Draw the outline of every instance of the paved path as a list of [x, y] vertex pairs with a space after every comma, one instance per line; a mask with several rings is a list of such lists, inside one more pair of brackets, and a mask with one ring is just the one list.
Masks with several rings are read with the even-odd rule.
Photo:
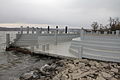
[[[49, 46], [49, 50], [43, 51], [44, 52], [58, 55], [72, 57], [77, 57], [75, 56], [69, 52], [69, 49], [71, 42], [70, 40], [69, 42], [59, 43], [56, 45], [52, 44]], [[40, 52], [38, 51], [42, 51], [42, 50], [41, 46], [40, 48], [37, 49], [36, 47], [35, 51]]]

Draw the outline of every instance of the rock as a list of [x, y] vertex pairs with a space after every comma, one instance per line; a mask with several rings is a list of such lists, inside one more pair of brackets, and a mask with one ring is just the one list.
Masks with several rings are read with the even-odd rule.
[[32, 70], [31, 72], [23, 74], [20, 78], [20, 80], [28, 80], [32, 78], [33, 78], [33, 74], [34, 72]]
[[85, 67], [85, 63], [79, 63], [79, 65], [77, 66], [81, 67]]
[[71, 75], [73, 80], [76, 79], [82, 78], [80, 77], [81, 73], [72, 73]]
[[87, 59], [80, 59], [80, 62], [84, 63], [88, 63], [90, 61]]
[[91, 66], [95, 66], [97, 62], [95, 61], [89, 61], [89, 63]]
[[101, 72], [102, 76], [106, 78], [108, 78], [112, 77], [109, 73], [103, 72]]
[[96, 79], [97, 80], [105, 80], [107, 79], [103, 78], [100, 74]]
[[96, 67], [98, 67], [99, 68], [103, 66], [99, 63], [97, 62], [95, 63]]
[[98, 68], [94, 66], [91, 66], [91, 69], [95, 69], [94, 70]]
[[36, 69], [35, 70], [25, 73], [24, 74], [20, 76], [20, 80], [28, 80], [33, 79], [37, 79], [41, 76], [39, 76], [39, 71], [40, 70]]
[[100, 67], [102, 66], [99, 62], [95, 61], [90, 61], [89, 63], [91, 66]]
[[119, 80], [113, 77], [113, 78], [110, 79], [112, 80]]
[[68, 69], [68, 73], [72, 73], [73, 71], [74, 70]]
[[66, 65], [65, 61], [66, 62], [67, 61], [61, 60], [57, 62], [56, 65], [62, 67]]
[[74, 59], [74, 64], [78, 64], [80, 61], [76, 59], [75, 61]]
[[118, 69], [117, 68], [113, 68], [110, 70], [117, 73], [118, 71]]
[[[78, 78], [81, 78], [91, 74], [90, 75], [95, 73], [95, 71], [92, 70], [87, 72], [83, 72], [83, 73], [82, 72], [81, 73], [76, 73], [76, 74], [73, 73], [72, 77], [73, 76], [73, 79], [78, 79]], [[81, 74], [82, 73], [82, 74]]]
[[120, 68], [120, 66], [117, 66], [117, 68]]
[[56, 65], [52, 64], [50, 65], [46, 64], [40, 68], [40, 70], [43, 74], [50, 75], [50, 72], [54, 71], [56, 67]]
[[71, 64], [68, 64], [69, 67], [73, 69], [74, 67], [75, 69], [75, 65]]
[[61, 80], [68, 80], [68, 76], [64, 74], [63, 74], [61, 78]]
[[85, 69], [90, 70], [90, 67], [86, 66]]
[[14, 78], [14, 80], [21, 80], [18, 78]]
[[82, 78], [79, 80], [87, 80], [87, 78]]
[[112, 63], [109, 65], [115, 68], [117, 67], [117, 63]]
[[114, 75], [114, 72], [112, 71], [109, 72], [110, 75]]
[[109, 64], [104, 62], [100, 62], [103, 67], [105, 67], [109, 66]]
[[93, 78], [92, 78], [88, 76], [87, 75], [87, 80], [93, 80]]

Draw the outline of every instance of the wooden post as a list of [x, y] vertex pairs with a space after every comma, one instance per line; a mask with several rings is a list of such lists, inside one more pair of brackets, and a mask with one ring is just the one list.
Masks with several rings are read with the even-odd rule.
[[58, 26], [56, 26], [56, 31], [58, 35]]
[[22, 35], [23, 33], [23, 27], [22, 25], [20, 29], [21, 33]]
[[48, 28], [47, 32], [49, 33], [50, 29], [49, 25]]
[[58, 26], [56, 26], [55, 35], [55, 45], [57, 45], [57, 38], [58, 30]]
[[10, 34], [6, 34], [6, 48], [9, 48], [10, 44]]
[[29, 26], [27, 26], [27, 34], [29, 34]]
[[65, 33], [67, 33], [68, 29], [67, 25], [65, 28]]
[[32, 27], [32, 34], [34, 34], [34, 27]]

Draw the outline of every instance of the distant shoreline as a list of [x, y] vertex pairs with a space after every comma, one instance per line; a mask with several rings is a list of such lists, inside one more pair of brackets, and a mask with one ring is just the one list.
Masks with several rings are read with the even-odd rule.
[[19, 31], [21, 29], [19, 28], [10, 28], [4, 27], [0, 27], [0, 31]]

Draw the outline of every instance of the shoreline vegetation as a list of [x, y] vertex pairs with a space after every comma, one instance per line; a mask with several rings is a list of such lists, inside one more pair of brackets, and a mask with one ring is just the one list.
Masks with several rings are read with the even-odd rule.
[[[41, 67], [34, 66], [36, 67], [33, 68], [32, 66], [32, 69], [28, 69], [30, 70], [20, 75], [20, 77], [16, 80], [119, 80], [120, 78], [120, 63], [110, 62], [101, 61], [88, 59], [82, 59], [68, 58], [70, 59], [64, 58], [59, 58], [50, 56], [46, 56], [38, 55], [46, 58], [51, 57], [52, 62], [46, 64]], [[16, 51], [24, 53], [24, 50], [25, 49], [19, 48], [21, 49], [16, 49], [16, 50], [14, 49], [14, 51]], [[12, 49], [8, 49], [11, 50], [13, 50], [13, 48], [12, 46]], [[25, 51], [25, 55], [26, 53]], [[25, 50], [26, 51], [26, 48]]]

